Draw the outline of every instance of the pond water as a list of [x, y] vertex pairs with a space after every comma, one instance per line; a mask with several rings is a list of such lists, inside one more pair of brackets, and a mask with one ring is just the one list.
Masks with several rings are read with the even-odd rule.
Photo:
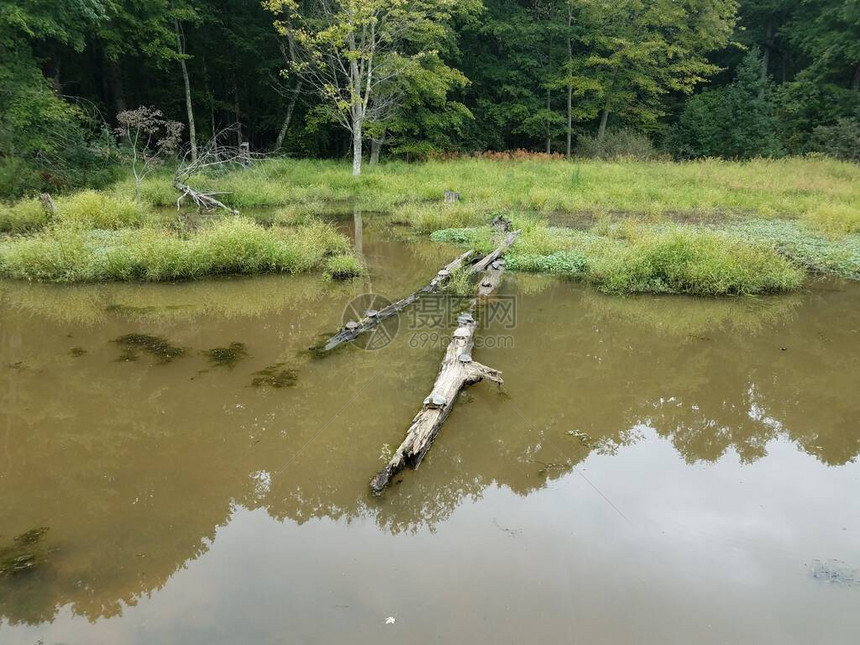
[[399, 442], [436, 376], [448, 302], [440, 300], [403, 316], [393, 341], [374, 351], [351, 347], [319, 360], [306, 349], [336, 327], [351, 299], [368, 291], [395, 298], [417, 287], [457, 252], [448, 246], [403, 242], [380, 219], [367, 217], [359, 241], [372, 278], [352, 284], [327, 284], [312, 276], [227, 279], [172, 285], [91, 285], [67, 287], [0, 282], [0, 643], [422, 643], [427, 642], [856, 643], [860, 632], [860, 351], [860, 285], [817, 281], [797, 295], [749, 300], [601, 296], [578, 284], [542, 276], [509, 275], [486, 317], [475, 359], [504, 371], [504, 391], [482, 382], [464, 394], [425, 461], [380, 497], [370, 496], [368, 482]]

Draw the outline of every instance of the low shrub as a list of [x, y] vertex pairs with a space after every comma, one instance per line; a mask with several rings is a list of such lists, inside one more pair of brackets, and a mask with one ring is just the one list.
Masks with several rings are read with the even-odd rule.
[[813, 130], [812, 139], [812, 145], [813, 149], [844, 161], [860, 162], [860, 109], [855, 117], [844, 117], [837, 120], [835, 124], [827, 126], [818, 126]]
[[616, 130], [610, 130], [605, 133], [602, 139], [595, 135], [583, 135], [578, 138], [576, 152], [578, 156], [593, 159], [614, 159], [623, 158], [639, 160], [650, 160], [658, 157], [658, 153], [650, 138], [633, 130], [624, 128]]

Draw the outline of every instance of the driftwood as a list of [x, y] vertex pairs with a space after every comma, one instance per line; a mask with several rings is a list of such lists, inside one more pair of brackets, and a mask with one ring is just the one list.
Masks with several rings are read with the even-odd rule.
[[428, 283], [419, 289], [398, 301], [391, 304], [371, 315], [366, 316], [359, 321], [349, 321], [342, 330], [332, 337], [321, 347], [321, 351], [329, 351], [342, 344], [354, 340], [360, 335], [373, 329], [386, 319], [397, 314], [423, 295], [437, 291], [441, 287], [449, 280], [451, 274], [462, 266], [474, 254], [474, 250], [469, 250], [458, 257], [437, 272], [436, 276]]
[[178, 180], [174, 180], [173, 186], [181, 193], [176, 204], [179, 211], [182, 200], [187, 197], [191, 199], [199, 208], [206, 210], [211, 210], [222, 209], [234, 215], [238, 215], [238, 211], [230, 208], [213, 196], [220, 193], [203, 192], [198, 191], [183, 183]]
[[384, 469], [373, 478], [370, 484], [372, 490], [378, 494], [385, 489], [393, 477], [407, 466], [417, 468], [432, 445], [442, 426], [452, 410], [462, 389], [485, 379], [502, 385], [501, 372], [474, 361], [471, 356], [478, 323], [472, 316], [476, 312], [479, 299], [489, 296], [499, 285], [505, 266], [500, 257], [519, 235], [520, 230], [509, 234], [501, 245], [493, 252], [478, 262], [475, 266], [484, 266], [484, 274], [478, 287], [478, 296], [471, 299], [467, 311], [458, 315], [458, 325], [447, 348], [431, 393], [424, 401], [421, 410], [413, 419], [405, 438]]

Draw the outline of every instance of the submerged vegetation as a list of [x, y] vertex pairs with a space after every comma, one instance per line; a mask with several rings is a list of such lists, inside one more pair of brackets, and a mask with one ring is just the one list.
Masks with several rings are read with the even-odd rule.
[[145, 352], [155, 357], [159, 364], [166, 364], [187, 354], [186, 348], [173, 345], [164, 338], [150, 335], [133, 333], [121, 336], [113, 341], [125, 349], [118, 360], [125, 361], [137, 361], [139, 352]]
[[232, 369], [241, 360], [248, 356], [246, 345], [240, 342], [233, 342], [227, 347], [220, 347], [207, 350], [202, 352], [215, 367], [225, 367]]
[[277, 389], [294, 386], [297, 382], [298, 374], [297, 370], [285, 367], [285, 363], [276, 363], [254, 373], [251, 385], [254, 387], [261, 387], [265, 386]]

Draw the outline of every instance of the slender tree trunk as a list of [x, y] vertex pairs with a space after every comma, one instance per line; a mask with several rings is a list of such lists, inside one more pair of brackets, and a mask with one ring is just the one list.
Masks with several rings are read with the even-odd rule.
[[192, 106], [190, 82], [185, 57], [185, 45], [184, 38], [179, 21], [175, 20], [175, 26], [177, 46], [180, 57], [180, 64], [184, 81], [186, 106], [189, 130], [189, 138], [192, 162], [197, 160], [197, 147], [196, 130]]
[[605, 134], [608, 120], [609, 112], [608, 104], [606, 105], [602, 112], [601, 120], [598, 133], [598, 140], [602, 140]]
[[860, 63], [855, 68], [854, 76], [852, 82], [852, 89], [856, 91], [860, 91]]
[[362, 119], [358, 118], [353, 120], [352, 128], [353, 158], [353, 163], [352, 172], [353, 176], [358, 176], [361, 174], [362, 158]]
[[369, 161], [370, 165], [377, 165], [379, 161], [381, 149], [385, 142], [385, 136], [377, 138], [375, 137], [371, 139], [371, 153]]
[[[567, 102], [566, 106], [567, 112], [566, 155], [566, 159], [570, 159], [572, 154], [572, 103], [573, 87], [571, 81], [568, 79], [567, 90]], [[572, 72], [572, 41], [571, 32], [573, 21], [573, 14], [572, 3], [568, 1], [568, 23], [567, 46], [568, 66], [567, 73], [569, 78]]]
[[291, 121], [297, 101], [299, 95], [302, 89], [303, 79], [299, 78], [290, 100], [285, 118], [276, 140], [275, 151], [279, 151], [281, 149]]

